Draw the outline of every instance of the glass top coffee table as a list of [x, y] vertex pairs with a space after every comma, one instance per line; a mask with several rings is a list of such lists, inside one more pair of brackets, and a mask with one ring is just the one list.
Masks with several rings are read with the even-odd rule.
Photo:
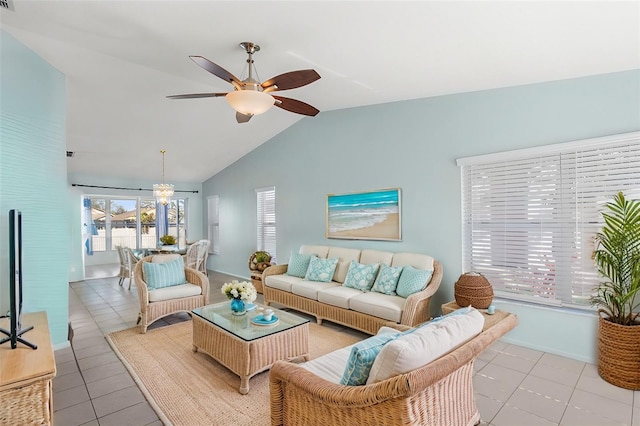
[[273, 308], [274, 314], [278, 319], [277, 323], [270, 325], [256, 325], [251, 320], [262, 313], [258, 308], [241, 316], [232, 315], [229, 301], [193, 309], [193, 352], [204, 352], [239, 376], [241, 380], [239, 392], [246, 395], [249, 391], [249, 379], [255, 375], [270, 368], [276, 360], [289, 360], [297, 358], [309, 359], [308, 343], [309, 319], [303, 318], [297, 315]]

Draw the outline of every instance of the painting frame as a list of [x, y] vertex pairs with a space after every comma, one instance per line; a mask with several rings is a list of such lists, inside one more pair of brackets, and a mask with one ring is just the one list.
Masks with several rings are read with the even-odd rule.
[[401, 210], [401, 188], [387, 188], [382, 189], [338, 194], [327, 194], [325, 206], [325, 238], [332, 239], [372, 240], [389, 241], [402, 241]]

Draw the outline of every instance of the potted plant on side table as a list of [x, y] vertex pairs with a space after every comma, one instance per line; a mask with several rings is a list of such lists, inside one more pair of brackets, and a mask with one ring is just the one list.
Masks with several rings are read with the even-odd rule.
[[603, 278], [591, 300], [592, 304], [598, 308], [598, 372], [605, 381], [620, 387], [636, 390], [640, 389], [640, 200], [626, 200], [623, 193], [619, 191], [606, 206], [606, 210], [602, 214], [605, 223], [600, 233], [596, 234], [596, 246], [593, 255], [598, 272]]

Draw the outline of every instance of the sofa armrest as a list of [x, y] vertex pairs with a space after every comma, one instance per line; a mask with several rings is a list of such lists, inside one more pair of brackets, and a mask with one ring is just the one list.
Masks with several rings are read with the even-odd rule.
[[415, 326], [425, 322], [431, 318], [430, 313], [430, 303], [431, 297], [435, 294], [439, 287], [443, 276], [443, 268], [440, 262], [434, 260], [434, 271], [428, 284], [425, 289], [409, 296], [406, 301], [401, 320], [401, 324], [409, 326]]
[[286, 273], [288, 265], [289, 264], [279, 264], [277, 265], [273, 265], [269, 267], [268, 267], [263, 271], [262, 278], [262, 282], [265, 283], [265, 280], [267, 276], [272, 275], [280, 275]]
[[154, 256], [146, 256], [139, 260], [135, 266], [134, 277], [139, 298], [141, 306], [145, 306], [149, 304], [148, 288], [146, 283], [143, 277], [143, 262], [150, 262]]
[[192, 268], [185, 267], [185, 276], [188, 283], [193, 284], [200, 286], [205, 299], [204, 303], [206, 306], [209, 302], [209, 280], [207, 276], [203, 273]]

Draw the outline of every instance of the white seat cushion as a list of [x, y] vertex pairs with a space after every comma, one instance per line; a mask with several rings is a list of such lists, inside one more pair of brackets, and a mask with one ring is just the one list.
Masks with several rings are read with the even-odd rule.
[[292, 284], [291, 289], [292, 293], [309, 299], [318, 300], [318, 292], [327, 288], [340, 286], [341, 285], [335, 282], [331, 282], [323, 283], [325, 282], [305, 281], [303, 280]]
[[349, 308], [355, 311], [375, 316], [395, 322], [400, 322], [406, 299], [399, 296], [393, 296], [375, 292], [369, 292], [357, 295], [349, 299]]
[[203, 289], [199, 286], [194, 284], [185, 283], [185, 284], [151, 290], [148, 292], [149, 302], [156, 302], [200, 295]]
[[338, 263], [332, 280], [340, 283], [344, 283], [352, 260], [358, 262], [359, 262], [361, 251], [360, 249], [354, 249], [339, 247], [329, 247], [328, 258], [339, 258]]
[[336, 287], [332, 287], [320, 290], [318, 293], [318, 301], [324, 303], [346, 309], [349, 309], [349, 299], [363, 293], [360, 290], [348, 287], [342, 286], [338, 286]]
[[[339, 384], [344, 373], [353, 345], [336, 350], [307, 362], [301, 364], [302, 367], [316, 375], [334, 384]], [[398, 334], [398, 330], [382, 326], [376, 335], [387, 335]]]
[[353, 344], [352, 345], [339, 349], [324, 355], [305, 363], [301, 364], [302, 367], [311, 372], [317, 376], [335, 384], [340, 384]]
[[385, 345], [376, 358], [371, 369], [367, 384], [379, 382], [399, 374], [403, 374], [421, 367], [444, 355], [476, 336], [482, 331], [484, 324], [484, 317], [476, 309], [470, 309], [468, 313], [448, 316], [424, 325], [401, 336]]
[[292, 284], [298, 282], [303, 281], [303, 278], [298, 277], [294, 276], [284, 275], [270, 275], [266, 277], [265, 282], [266, 286], [274, 288], [288, 292], [291, 292], [291, 288]]
[[414, 267], [414, 268], [434, 271], [434, 261], [433, 257], [427, 255], [415, 253], [395, 253], [392, 262], [391, 266], [397, 267], [398, 266], [405, 266], [409, 265]]

